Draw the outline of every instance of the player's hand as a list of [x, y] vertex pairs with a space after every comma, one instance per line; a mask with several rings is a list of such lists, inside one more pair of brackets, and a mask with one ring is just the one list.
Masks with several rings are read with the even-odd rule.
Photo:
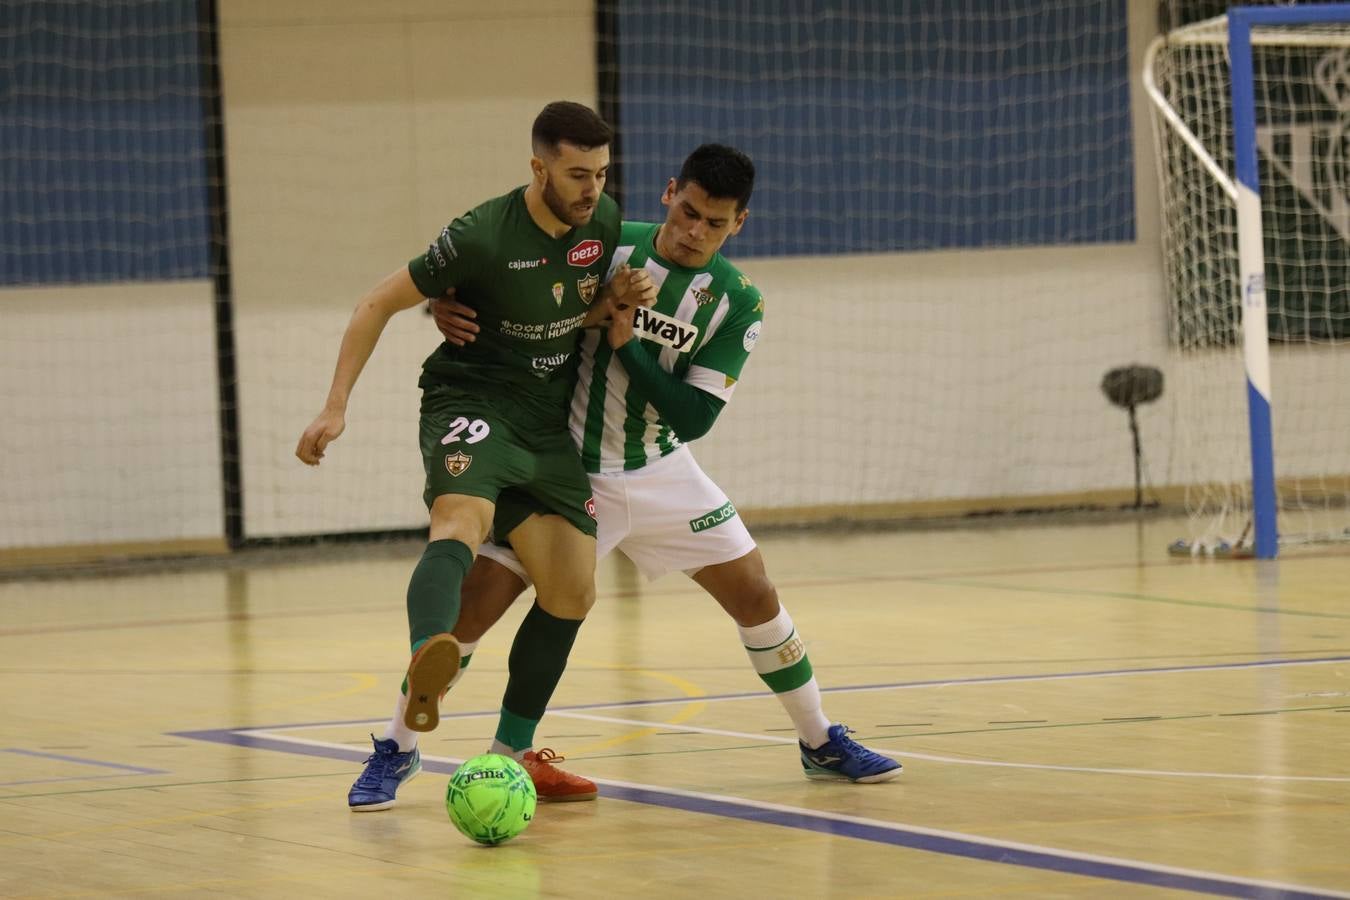
[[430, 308], [437, 326], [446, 341], [452, 345], [461, 347], [475, 341], [480, 328], [473, 320], [476, 316], [476, 310], [456, 300], [453, 287], [443, 298], [437, 298], [430, 301]]
[[650, 306], [655, 303], [658, 290], [645, 268], [633, 269], [625, 263], [617, 270], [610, 283], [614, 310], [625, 310], [634, 306]]
[[607, 335], [608, 343], [612, 349], [617, 349], [635, 338], [634, 323], [636, 309], [626, 308], [614, 311], [608, 325]]
[[309, 425], [300, 438], [295, 451], [296, 457], [308, 465], [317, 466], [324, 456], [327, 445], [338, 438], [345, 429], [345, 413], [340, 411], [326, 409]]

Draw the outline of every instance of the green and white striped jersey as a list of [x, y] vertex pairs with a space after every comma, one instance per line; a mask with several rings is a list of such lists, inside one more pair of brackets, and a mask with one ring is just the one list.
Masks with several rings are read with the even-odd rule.
[[[657, 358], [662, 368], [688, 383], [727, 402], [759, 335], [765, 306], [759, 292], [734, 265], [717, 253], [703, 269], [688, 269], [666, 261], [657, 254], [654, 243], [660, 225], [624, 221], [610, 271], [625, 263], [648, 270], [660, 293], [652, 309], [668, 318], [665, 323], [648, 320], [639, 310], [638, 334], [643, 348]], [[681, 441], [650, 404], [630, 385], [626, 370], [610, 349], [603, 330], [589, 330], [582, 339], [578, 382], [571, 402], [570, 427], [588, 473], [607, 473], [640, 468], [680, 447]], [[680, 333], [660, 343], [662, 328]]]

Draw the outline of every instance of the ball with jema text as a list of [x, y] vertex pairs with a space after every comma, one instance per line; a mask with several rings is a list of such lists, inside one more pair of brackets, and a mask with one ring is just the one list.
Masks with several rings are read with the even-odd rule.
[[481, 844], [494, 845], [502, 843], [522, 833], [533, 818], [537, 801], [536, 790], [528, 773], [514, 760], [506, 756], [488, 753], [469, 759], [457, 769], [447, 785], [446, 806], [450, 820], [462, 834]]

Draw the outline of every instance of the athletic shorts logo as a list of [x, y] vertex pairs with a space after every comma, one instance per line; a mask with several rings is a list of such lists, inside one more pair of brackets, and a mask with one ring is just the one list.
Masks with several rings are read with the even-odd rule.
[[599, 274], [593, 273], [577, 281], [577, 287], [579, 295], [584, 303], [589, 304], [594, 300], [599, 284]]
[[451, 476], [457, 477], [465, 472], [469, 467], [472, 461], [473, 457], [457, 450], [454, 454], [450, 454], [445, 457], [444, 463], [447, 470]]
[[597, 519], [596, 505], [593, 497], [586, 500], [585, 504], [585, 508], [588, 515], [593, 519]]
[[736, 515], [736, 510], [729, 500], [725, 505], [718, 509], [707, 513], [690, 521], [691, 532], [695, 533], [712, 528], [723, 523]]
[[552, 285], [552, 294], [556, 305], [561, 306], [564, 294], [564, 284], [561, 282], [557, 282]]
[[747, 329], [743, 337], [743, 346], [746, 352], [752, 351], [756, 344], [759, 337], [762, 323], [757, 321], [751, 324]]
[[603, 246], [601, 241], [594, 239], [590, 239], [579, 242], [567, 252], [567, 261], [570, 265], [584, 268], [600, 259], [603, 251]]

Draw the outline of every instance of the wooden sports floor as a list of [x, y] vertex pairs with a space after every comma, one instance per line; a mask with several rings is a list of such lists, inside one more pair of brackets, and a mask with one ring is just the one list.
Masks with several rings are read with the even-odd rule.
[[162, 572], [0, 581], [0, 896], [21, 897], [879, 898], [976, 897], [1350, 897], [1350, 557], [1343, 550], [1288, 556], [1272, 564], [1170, 560], [1163, 549], [1182, 527], [1158, 519], [850, 534], [791, 533], [762, 541], [772, 575], [809, 648], [831, 717], [906, 763], [900, 780], [871, 786], [805, 781], [787, 718], [750, 669], [729, 619], [683, 575], [643, 585], [628, 565], [602, 564], [599, 602], [581, 636], [539, 740], [602, 785], [598, 802], [543, 806], [523, 836], [496, 849], [473, 846], [449, 825], [442, 800], [454, 762], [487, 749], [504, 680], [506, 653], [523, 601], [483, 643], [465, 679], [446, 700], [447, 720], [423, 742], [426, 771], [404, 787], [394, 810], [350, 814], [344, 798], [390, 708], [404, 662], [404, 588], [418, 547], [355, 549]]

